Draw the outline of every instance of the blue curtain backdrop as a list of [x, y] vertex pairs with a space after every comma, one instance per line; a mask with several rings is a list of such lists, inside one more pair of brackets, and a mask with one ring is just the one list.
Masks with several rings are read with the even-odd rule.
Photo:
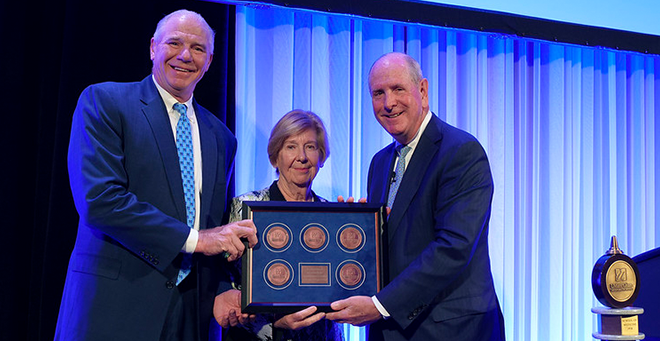
[[[331, 155], [313, 184], [316, 193], [332, 200], [338, 195], [366, 196], [366, 172], [372, 155], [393, 140], [374, 119], [367, 84], [368, 69], [377, 57], [389, 51], [405, 52], [419, 60], [430, 85], [430, 104], [432, 111], [445, 121], [475, 135], [488, 152], [494, 177], [495, 193], [490, 228], [491, 261], [495, 283], [504, 314], [508, 340], [589, 340], [597, 324], [590, 308], [597, 305], [589, 283], [593, 263], [609, 248], [610, 236], [616, 235], [624, 252], [631, 256], [660, 246], [658, 186], [656, 171], [660, 162], [656, 155], [660, 141], [660, 57], [591, 47], [573, 46], [501, 35], [266, 7], [237, 7], [236, 30], [236, 129], [239, 145], [236, 167], [236, 194], [267, 187], [276, 177], [268, 159], [265, 146], [272, 126], [284, 113], [295, 108], [312, 110], [321, 116], [329, 130]], [[364, 339], [364, 330], [346, 326], [349, 341]]]

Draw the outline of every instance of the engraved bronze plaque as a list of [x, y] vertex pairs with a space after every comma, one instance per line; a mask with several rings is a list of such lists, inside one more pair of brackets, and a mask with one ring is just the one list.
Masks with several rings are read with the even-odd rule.
[[301, 263], [300, 268], [300, 286], [311, 285], [330, 285], [330, 264], [317, 264]]
[[356, 295], [373, 296], [383, 287], [386, 276], [384, 261], [386, 235], [381, 232], [384, 221], [384, 209], [383, 205], [351, 203], [254, 202], [253, 202], [244, 202], [243, 218], [252, 219], [258, 231], [259, 243], [252, 249], [248, 248], [242, 259], [242, 311], [246, 313], [290, 313], [312, 306], [317, 306], [320, 311], [331, 311], [330, 304], [335, 301]]

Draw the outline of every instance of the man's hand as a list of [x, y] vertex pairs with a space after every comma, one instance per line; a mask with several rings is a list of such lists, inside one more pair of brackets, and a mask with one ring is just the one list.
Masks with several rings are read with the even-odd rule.
[[307, 327], [319, 321], [325, 317], [325, 313], [321, 312], [314, 314], [317, 310], [318, 307], [312, 306], [297, 312], [287, 315], [281, 318], [274, 322], [274, 327], [284, 329], [294, 330], [298, 330], [302, 328]]
[[371, 297], [365, 296], [355, 296], [342, 300], [331, 303], [331, 307], [335, 312], [326, 313], [326, 319], [335, 321], [341, 323], [348, 323], [355, 326], [363, 326], [368, 325], [382, 318], [380, 313], [375, 306]]
[[[347, 198], [349, 199], [344, 200], [344, 197], [340, 195], [337, 198], [337, 202], [343, 203], [344, 202], [351, 203], [355, 202], [355, 201], [354, 197], [351, 196]], [[368, 199], [364, 198], [360, 198], [358, 201], [358, 203], [366, 203]]]
[[230, 326], [235, 326], [239, 324], [244, 324], [255, 321], [256, 315], [241, 314], [241, 293], [239, 290], [231, 289], [216, 296], [214, 303], [213, 312], [215, 319], [222, 328], [227, 328]]
[[256, 228], [254, 224], [251, 220], [244, 220], [217, 227], [210, 229], [204, 229], [199, 231], [199, 237], [195, 252], [199, 252], [208, 256], [222, 253], [226, 253], [226, 257], [228, 261], [234, 261], [241, 257], [245, 248], [241, 238], [247, 238], [250, 248], [257, 244]]

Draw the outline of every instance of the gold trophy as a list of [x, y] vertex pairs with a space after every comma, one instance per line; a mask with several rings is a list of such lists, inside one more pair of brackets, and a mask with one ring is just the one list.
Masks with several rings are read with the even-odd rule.
[[592, 273], [592, 286], [596, 299], [606, 307], [592, 307], [592, 312], [598, 314], [598, 332], [592, 334], [594, 338], [602, 340], [641, 340], [645, 337], [643, 333], [639, 333], [638, 316], [644, 312], [643, 308], [631, 307], [639, 292], [639, 274], [638, 267], [632, 259], [624, 254], [619, 247], [616, 236], [612, 236], [610, 249], [596, 261]]

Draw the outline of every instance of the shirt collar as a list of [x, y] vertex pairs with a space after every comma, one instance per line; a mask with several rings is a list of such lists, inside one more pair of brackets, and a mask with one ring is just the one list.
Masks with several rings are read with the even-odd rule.
[[[422, 134], [426, 128], [431, 119], [432, 114], [430, 110], [426, 113], [426, 114], [414, 138], [406, 145], [411, 148], [411, 152], [408, 153], [408, 155], [412, 155], [412, 153], [415, 149], [419, 141]], [[396, 146], [402, 145], [400, 143], [396, 142]]]
[[[169, 112], [174, 112], [173, 108], [174, 104], [179, 103], [174, 97], [163, 88], [159, 85], [152, 74], [152, 79], [163, 101], [165, 106]], [[193, 96], [191, 96], [189, 100], [181, 104], [186, 105], [187, 109], [187, 115], [190, 121], [194, 120], [194, 109], [192, 105], [193, 101]]]

